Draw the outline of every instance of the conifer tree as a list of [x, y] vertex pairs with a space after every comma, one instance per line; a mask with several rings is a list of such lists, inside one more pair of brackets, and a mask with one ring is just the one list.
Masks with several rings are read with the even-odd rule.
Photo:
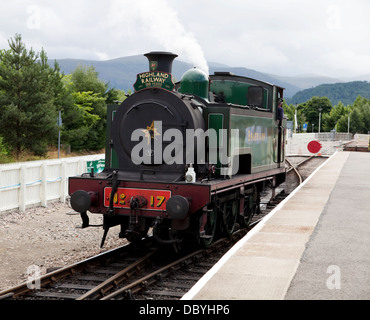
[[57, 126], [56, 122], [57, 116], [55, 101], [61, 88], [61, 77], [57, 63], [51, 68], [47, 62], [47, 56], [43, 48], [40, 53], [36, 53], [32, 48], [28, 50], [23, 42], [20, 34], [16, 34], [14, 39], [8, 41], [10, 49], [0, 51], [0, 134], [3, 139], [3, 144], [18, 158], [22, 151], [27, 150], [32, 152], [36, 155], [41, 156], [45, 155], [47, 151], [47, 145], [55, 141], [57, 136]]

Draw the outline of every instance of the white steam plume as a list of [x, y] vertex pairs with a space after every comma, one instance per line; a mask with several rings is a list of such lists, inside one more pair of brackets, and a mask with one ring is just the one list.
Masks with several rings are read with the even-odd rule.
[[[133, 30], [132, 25], [136, 25], [135, 32], [139, 31], [152, 39], [166, 51], [170, 51], [179, 55], [179, 57], [190, 62], [196, 67], [209, 74], [209, 68], [202, 49], [195, 37], [192, 33], [186, 31], [179, 19], [177, 12], [168, 5], [166, 0], [136, 0], [135, 2], [124, 0], [114, 0], [113, 5], [115, 12], [116, 19], [123, 25], [131, 23], [130, 29]], [[158, 49], [153, 47], [152, 52]], [[123, 28], [122, 32], [127, 32]]]

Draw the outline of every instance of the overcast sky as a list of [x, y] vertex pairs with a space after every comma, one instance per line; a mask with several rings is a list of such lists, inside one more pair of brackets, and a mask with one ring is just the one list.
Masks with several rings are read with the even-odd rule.
[[8, 49], [8, 40], [19, 32], [28, 48], [32, 47], [39, 52], [43, 46], [49, 58], [75, 58], [104, 60], [145, 53], [149, 51], [162, 50], [171, 51], [178, 54], [180, 60], [191, 62], [202, 68], [206, 68], [205, 61], [219, 62], [232, 66], [239, 66], [273, 74], [284, 75], [316, 74], [335, 77], [370, 74], [370, 1], [366, 0], [253, 0], [72, 0], [55, 1], [47, 0], [0, 0], [0, 49]]

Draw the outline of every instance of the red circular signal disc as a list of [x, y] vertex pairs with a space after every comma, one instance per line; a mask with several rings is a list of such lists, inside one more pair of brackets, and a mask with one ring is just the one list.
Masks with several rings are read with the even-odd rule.
[[307, 147], [309, 151], [309, 152], [313, 153], [317, 153], [321, 150], [322, 146], [320, 142], [315, 140], [314, 140], [310, 142], [309, 142], [307, 146]]

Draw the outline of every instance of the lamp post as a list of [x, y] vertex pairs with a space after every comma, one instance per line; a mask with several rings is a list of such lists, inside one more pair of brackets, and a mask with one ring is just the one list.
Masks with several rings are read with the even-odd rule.
[[320, 133], [321, 125], [321, 113], [322, 109], [320, 106], [318, 110], [319, 110], [319, 124], [318, 133]]
[[296, 102], [295, 107], [294, 121], [295, 129], [295, 133], [297, 133], [297, 125], [298, 127], [297, 122], [297, 110], [298, 106]]

